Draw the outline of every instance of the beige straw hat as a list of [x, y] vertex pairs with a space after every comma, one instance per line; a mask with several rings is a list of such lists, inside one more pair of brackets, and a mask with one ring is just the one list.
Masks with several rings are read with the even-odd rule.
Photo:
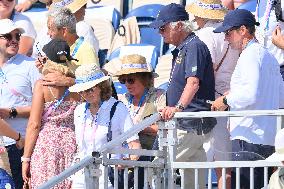
[[226, 7], [223, 6], [221, 0], [198, 0], [187, 6], [186, 7], [186, 11], [191, 14], [192, 14], [201, 18], [204, 18], [218, 20], [223, 20], [227, 12], [228, 11]]
[[83, 64], [76, 69], [75, 74], [75, 85], [69, 87], [69, 91], [72, 92], [79, 92], [84, 91], [91, 88], [104, 81], [109, 79], [110, 77], [105, 75], [99, 67], [95, 64]]
[[82, 7], [87, 4], [87, 0], [53, 0], [51, 6], [49, 7], [54, 8], [60, 8], [65, 7], [70, 9], [73, 14], [76, 12]]
[[[127, 55], [123, 57], [122, 56], [121, 63], [121, 70], [116, 73], [115, 76], [126, 75], [136, 73], [151, 73], [151, 72], [148, 68], [147, 64], [146, 59], [145, 57], [137, 54], [133, 54], [131, 55]], [[156, 77], [159, 75], [153, 72], [155, 78]]]
[[70, 9], [73, 14], [76, 12], [85, 5], [87, 4], [87, 0], [73, 0], [73, 1], [66, 6], [66, 7]]

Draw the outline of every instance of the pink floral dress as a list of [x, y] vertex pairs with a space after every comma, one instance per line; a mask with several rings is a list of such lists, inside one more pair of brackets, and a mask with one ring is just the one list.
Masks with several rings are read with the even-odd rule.
[[[63, 101], [56, 109], [49, 114], [47, 118], [42, 118], [41, 126], [41, 130], [39, 133], [31, 159], [30, 171], [31, 173], [31, 188], [37, 188], [42, 184], [47, 181], [52, 177], [60, 173], [70, 166], [71, 162], [76, 151], [76, 143], [74, 122], [74, 110], [77, 104], [77, 102]], [[71, 182], [68, 180], [64, 180], [64, 181], [55, 186], [54, 189], [67, 189], [71, 188]], [[48, 101], [45, 105], [43, 115], [49, 108], [53, 103]]]

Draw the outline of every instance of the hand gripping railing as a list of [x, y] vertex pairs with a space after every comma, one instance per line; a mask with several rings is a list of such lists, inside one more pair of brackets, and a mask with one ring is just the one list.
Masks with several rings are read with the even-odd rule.
[[38, 189], [48, 189], [52, 187], [71, 176], [72, 175], [82, 169], [99, 161], [97, 158], [100, 156], [100, 153], [111, 149], [118, 144], [120, 144], [127, 140], [129, 138], [138, 133], [146, 128], [150, 125], [160, 120], [160, 115], [157, 113], [145, 119], [141, 122], [137, 124], [132, 128], [111, 141], [102, 146], [100, 149], [98, 149], [96, 153], [93, 153], [93, 156], [89, 156], [83, 159], [79, 162], [65, 170], [61, 173], [59, 175], [55, 176], [50, 179], [45, 183], [41, 185]]

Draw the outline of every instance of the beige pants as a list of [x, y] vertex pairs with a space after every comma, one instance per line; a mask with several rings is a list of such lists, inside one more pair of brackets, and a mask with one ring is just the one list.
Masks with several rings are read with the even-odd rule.
[[[177, 147], [177, 154], [176, 161], [179, 162], [205, 162], [206, 160], [206, 154], [203, 148], [203, 143], [210, 139], [210, 133], [209, 133], [205, 135], [198, 135], [192, 132], [188, 133], [186, 132], [188, 131], [179, 130], [178, 128], [177, 132], [177, 136], [179, 141], [179, 145]], [[195, 188], [194, 173], [194, 169], [185, 169], [184, 172], [184, 178], [183, 183], [185, 188], [188, 189], [193, 189]], [[206, 173], [204, 169], [199, 169], [198, 172], [198, 181], [199, 189], [204, 189], [205, 187], [205, 179]]]

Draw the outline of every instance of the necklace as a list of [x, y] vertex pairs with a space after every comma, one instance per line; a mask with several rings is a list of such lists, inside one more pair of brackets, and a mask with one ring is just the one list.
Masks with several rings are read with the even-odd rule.
[[[140, 99], [138, 105], [138, 107], [135, 112], [134, 108], [134, 104], [133, 102], [134, 96], [132, 95], [130, 95], [129, 101], [128, 105], [129, 105], [128, 109], [129, 109], [132, 119], [133, 118], [137, 115], [142, 105], [145, 100], [148, 93], [148, 89], [145, 89], [143, 94]], [[131, 105], [133, 105], [133, 110], [131, 109]]]

